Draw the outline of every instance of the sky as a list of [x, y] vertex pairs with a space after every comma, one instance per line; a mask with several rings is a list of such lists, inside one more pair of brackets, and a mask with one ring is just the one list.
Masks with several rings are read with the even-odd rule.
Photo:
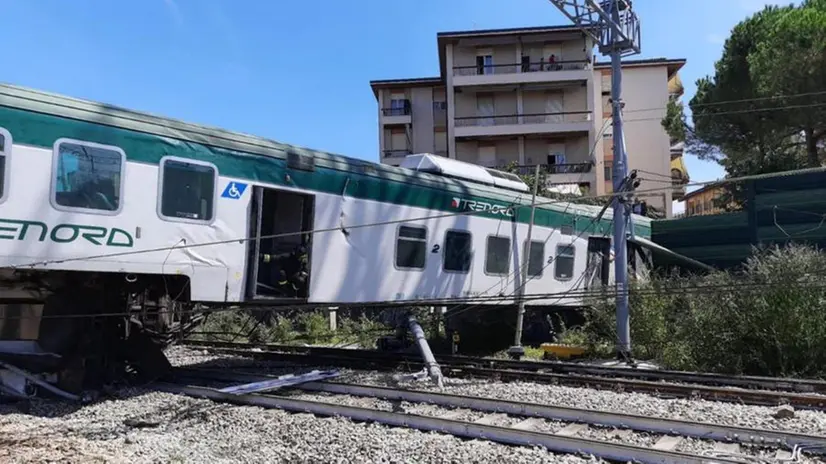
[[[378, 106], [369, 86], [369, 80], [438, 76], [437, 32], [450, 31], [569, 24], [568, 20], [547, 0], [313, 0], [293, 1], [273, 0], [0, 0], [6, 45], [0, 81], [259, 136], [378, 162]], [[769, 3], [763, 0], [636, 0], [633, 5], [642, 23], [642, 54], [631, 58], [685, 58], [688, 62], [680, 73], [686, 90], [683, 101], [687, 103], [695, 92], [695, 80], [711, 73], [732, 26]], [[692, 181], [708, 181], [725, 175], [719, 165], [689, 155], [685, 161]]]

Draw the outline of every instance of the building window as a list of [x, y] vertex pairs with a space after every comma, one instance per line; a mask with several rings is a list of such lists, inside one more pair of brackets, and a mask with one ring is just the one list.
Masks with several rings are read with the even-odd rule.
[[444, 257], [444, 270], [448, 271], [465, 273], [469, 272], [472, 258], [472, 237], [470, 233], [458, 231], [448, 231], [445, 236]]
[[55, 142], [54, 157], [53, 194], [54, 206], [58, 209], [80, 209], [99, 214], [117, 214], [122, 208], [122, 176], [126, 158], [125, 153], [117, 147], [72, 140], [62, 139]]
[[488, 54], [478, 55], [476, 58], [476, 62], [477, 74], [482, 75], [488, 75], [493, 74], [493, 62], [492, 55]]
[[170, 219], [197, 222], [210, 222], [214, 216], [217, 170], [214, 166], [202, 163], [175, 159], [163, 159], [161, 165], [161, 175], [160, 216]]
[[0, 128], [0, 201], [5, 199], [6, 197], [7, 171], [9, 164], [8, 157], [13, 145], [11, 135], [4, 129]]
[[530, 249], [528, 252], [528, 266], [527, 273], [528, 277], [541, 277], [544, 270], [544, 242], [538, 241], [530, 241]]
[[509, 273], [510, 257], [510, 239], [506, 237], [489, 236], [487, 239], [487, 245], [485, 267], [486, 274], [501, 275], [506, 275]]
[[424, 269], [425, 265], [427, 240], [427, 229], [422, 227], [400, 226], [398, 229], [398, 233], [396, 245], [396, 268]]
[[573, 277], [575, 254], [575, 249], [573, 244], [562, 244], [556, 246], [555, 268], [554, 273], [556, 280], [563, 281], [571, 280]]
[[612, 173], [613, 168], [613, 164], [612, 161], [605, 161], [604, 171], [604, 175], [605, 181], [611, 181], [613, 177], [612, 178], [613, 172]]

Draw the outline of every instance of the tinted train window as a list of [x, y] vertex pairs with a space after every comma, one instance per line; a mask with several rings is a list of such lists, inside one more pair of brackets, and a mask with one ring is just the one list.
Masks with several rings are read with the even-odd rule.
[[542, 275], [544, 270], [544, 242], [538, 241], [532, 241], [530, 244], [530, 249], [528, 252], [528, 264], [527, 275], [530, 277], [538, 277]]
[[121, 209], [121, 186], [123, 169], [125, 164], [125, 154], [118, 148], [82, 142], [68, 141], [58, 141], [56, 148], [56, 160], [54, 184], [54, 199], [56, 207], [77, 208], [115, 213]]
[[485, 266], [485, 272], [489, 274], [508, 274], [510, 261], [510, 239], [506, 237], [489, 236], [487, 240], [487, 248]]
[[427, 231], [425, 228], [406, 226], [400, 226], [398, 230], [398, 235], [396, 245], [396, 267], [401, 268], [408, 268], [423, 269], [425, 265], [427, 242]]
[[163, 161], [162, 172], [161, 215], [168, 218], [198, 221], [211, 221], [214, 215], [215, 187], [216, 170], [212, 166], [168, 159]]
[[472, 257], [472, 237], [470, 233], [455, 231], [448, 231], [445, 236], [444, 257], [444, 270], [465, 273], [469, 271]]
[[572, 279], [574, 270], [575, 250], [573, 245], [569, 245], [558, 245], [556, 249], [555, 266], [554, 274], [556, 279], [562, 281]]

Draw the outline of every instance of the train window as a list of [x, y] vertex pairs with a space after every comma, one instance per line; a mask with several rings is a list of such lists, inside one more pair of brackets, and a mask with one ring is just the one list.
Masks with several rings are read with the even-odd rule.
[[531, 241], [529, 251], [527, 252], [528, 256], [528, 264], [527, 273], [528, 277], [541, 277], [543, 273], [545, 264], [544, 263], [544, 249], [545, 245], [544, 242], [538, 241]]
[[117, 147], [66, 139], [60, 139], [55, 143], [53, 169], [53, 206], [57, 209], [80, 209], [90, 213], [105, 214], [117, 214], [122, 208], [122, 180], [126, 157], [124, 151]]
[[0, 202], [6, 198], [6, 187], [7, 169], [9, 164], [7, 159], [12, 146], [12, 143], [10, 135], [5, 129], [0, 128]]
[[555, 268], [554, 273], [557, 280], [561, 281], [570, 280], [573, 276], [575, 257], [575, 249], [573, 244], [561, 244], [556, 246]]
[[485, 271], [487, 274], [502, 275], [508, 275], [510, 264], [510, 239], [506, 237], [490, 236], [487, 239], [487, 245], [485, 265]]
[[448, 271], [465, 273], [469, 272], [472, 258], [472, 237], [470, 233], [459, 231], [447, 231], [445, 236], [444, 257], [444, 270]]
[[425, 263], [427, 248], [427, 229], [421, 227], [403, 226], [399, 226], [396, 247], [395, 266], [400, 268], [424, 269]]
[[161, 178], [160, 215], [171, 220], [190, 222], [208, 222], [213, 219], [217, 176], [217, 168], [213, 165], [189, 160], [165, 158], [161, 163]]

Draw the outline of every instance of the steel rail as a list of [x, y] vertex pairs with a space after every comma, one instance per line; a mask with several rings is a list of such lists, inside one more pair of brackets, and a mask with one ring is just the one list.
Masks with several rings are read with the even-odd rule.
[[713, 458], [685, 453], [648, 448], [583, 438], [579, 438], [443, 418], [384, 411], [359, 407], [257, 394], [247, 394], [235, 395], [204, 387], [160, 383], [155, 386], [161, 391], [234, 404], [280, 409], [292, 412], [307, 413], [331, 417], [342, 417], [353, 420], [375, 422], [390, 426], [403, 427], [426, 431], [436, 431], [467, 438], [487, 440], [510, 445], [541, 446], [553, 452], [572, 454], [586, 453], [601, 458], [614, 461], [664, 464], [669, 463], [741, 463], [737, 459]]
[[[500, 369], [548, 371], [558, 373], [621, 377], [707, 385], [726, 386], [807, 393], [826, 393], [826, 381], [817, 379], [777, 378], [761, 376], [746, 376], [680, 371], [601, 366], [570, 362], [548, 361], [517, 361], [513, 360], [451, 355], [436, 355], [438, 364], [467, 365]], [[225, 342], [186, 341], [182, 343], [193, 347], [214, 348], [237, 348], [242, 349], [257, 348], [266, 351], [319, 355], [344, 355], [379, 360], [401, 359], [407, 361], [415, 361], [419, 357], [410, 353], [391, 353], [372, 350], [361, 350], [325, 347]]]
[[[774, 406], [786, 404], [802, 409], [826, 410], [826, 396], [821, 395], [778, 391], [768, 391], [726, 387], [660, 382], [612, 377], [554, 373], [525, 370], [497, 369], [469, 366], [458, 366], [447, 363], [440, 366], [444, 376], [461, 378], [476, 377], [504, 381], [525, 381], [573, 387], [581, 387], [646, 393], [661, 397], [700, 398], [715, 401], [741, 403], [766, 406]], [[382, 368], [405, 366], [421, 370], [424, 366], [421, 360], [411, 361], [396, 359], [351, 357], [343, 355], [325, 355], [285, 353], [222, 348], [209, 348], [217, 353], [299, 364], [327, 365], [357, 369]]]
[[[451, 408], [463, 408], [493, 413], [502, 413], [517, 416], [532, 417], [638, 431], [690, 437], [749, 445], [779, 446], [791, 449], [795, 446], [807, 447], [818, 454], [826, 454], [826, 436], [810, 435], [800, 433], [751, 428], [611, 412], [581, 408], [575, 408], [434, 392], [338, 382], [309, 382], [292, 386], [302, 390], [340, 394], [389, 400], [431, 404]], [[216, 380], [230, 382], [267, 380], [275, 377], [238, 372], [193, 368], [177, 368], [175, 372], [185, 378]]]

